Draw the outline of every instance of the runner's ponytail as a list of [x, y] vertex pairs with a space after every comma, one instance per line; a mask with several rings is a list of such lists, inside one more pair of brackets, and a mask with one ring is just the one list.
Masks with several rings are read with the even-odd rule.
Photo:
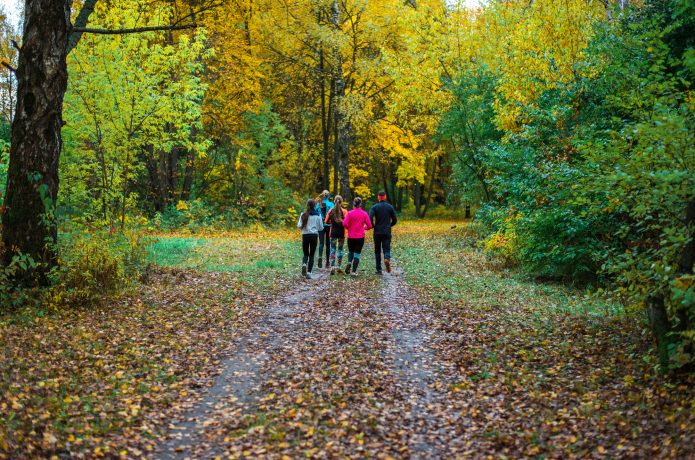
[[334, 199], [334, 207], [331, 212], [332, 213], [331, 220], [334, 222], [339, 224], [343, 222], [343, 209], [342, 207], [343, 199], [340, 195], [336, 195]]
[[312, 198], [307, 201], [307, 206], [306, 210], [302, 213], [301, 219], [302, 229], [305, 229], [308, 223], [309, 218], [311, 214], [315, 209], [315, 202]]

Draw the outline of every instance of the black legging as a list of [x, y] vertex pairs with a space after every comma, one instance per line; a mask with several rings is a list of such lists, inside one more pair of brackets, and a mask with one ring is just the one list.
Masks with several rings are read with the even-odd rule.
[[303, 234], [302, 237], [303, 261], [303, 264], [308, 264], [307, 270], [311, 274], [314, 262], [314, 257], [318, 241], [318, 234]]
[[326, 260], [327, 264], [329, 259], [330, 253], [330, 232], [331, 228], [324, 226], [324, 230], [318, 234], [319, 242], [319, 255], [318, 253], [319, 259], [323, 257], [324, 248], [325, 248]]
[[348, 264], [351, 264], [352, 272], [355, 273], [359, 264], [361, 256], [361, 252], [364, 246], [365, 238], [348, 238]]

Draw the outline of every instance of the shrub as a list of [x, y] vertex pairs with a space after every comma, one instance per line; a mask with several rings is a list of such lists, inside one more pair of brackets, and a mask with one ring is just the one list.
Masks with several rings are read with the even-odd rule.
[[141, 275], [145, 267], [146, 253], [145, 249], [146, 243], [139, 232], [130, 230], [122, 233], [88, 230], [79, 233], [75, 232], [65, 235], [61, 240], [59, 265], [52, 274], [53, 286], [51, 291], [53, 303], [64, 305], [82, 305], [99, 302], [132, 285]]

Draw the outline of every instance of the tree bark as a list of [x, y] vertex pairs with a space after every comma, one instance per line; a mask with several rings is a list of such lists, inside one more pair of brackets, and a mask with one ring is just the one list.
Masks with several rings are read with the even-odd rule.
[[429, 205], [432, 196], [434, 183], [437, 170], [438, 160], [436, 157], [433, 161], [433, 165], [432, 172], [430, 178], [430, 183], [428, 188], [427, 197], [426, 195], [423, 211], [419, 217], [424, 218], [426, 215]]
[[193, 180], [195, 157], [195, 150], [191, 147], [187, 152], [185, 161], [185, 165], [183, 181], [181, 191], [181, 200], [186, 201], [190, 199], [191, 195]]
[[[342, 66], [342, 58], [339, 48], [334, 48], [335, 62], [335, 92], [336, 98], [334, 111], [335, 115], [335, 124], [337, 131], [337, 135], [335, 141], [335, 146], [336, 156], [338, 160], [338, 170], [340, 189], [340, 193], [348, 203], [352, 200], [352, 193], [350, 188], [349, 175], [349, 164], [350, 132], [351, 128], [349, 119], [345, 116], [343, 104], [345, 96], [345, 83]], [[334, 0], [332, 4], [332, 14], [333, 26], [338, 31], [340, 26], [339, 19], [339, 6], [337, 0]]]
[[[657, 352], [660, 364], [665, 371], [670, 365], [671, 346], [677, 343], [676, 333], [694, 328], [688, 316], [684, 311], [678, 312], [676, 324], [668, 316], [666, 308], [666, 295], [663, 291], [650, 295], [646, 302], [646, 313], [656, 342]], [[695, 261], [695, 233], [693, 233], [689, 242], [683, 249], [676, 274], [692, 274]], [[695, 201], [690, 201], [687, 207], [685, 223], [690, 228], [695, 228]]]
[[[67, 88], [67, 58], [71, 4], [71, 0], [27, 0], [25, 7], [25, 19], [22, 49], [19, 56], [17, 72], [17, 109], [12, 125], [10, 159], [4, 211], [2, 219], [3, 262], [8, 265], [15, 254], [24, 253], [42, 264], [37, 268], [38, 282], [46, 283], [46, 272], [56, 264], [56, 251], [57, 227], [54, 214], [58, 190], [58, 164], [62, 141], [61, 136], [63, 99]], [[29, 282], [29, 272], [23, 278]]]
[[421, 211], [422, 201], [421, 199], [422, 195], [422, 191], [423, 185], [416, 181], [414, 187], [413, 194], [413, 198], [415, 209], [415, 213], [417, 217], [421, 217]]
[[[328, 189], [330, 185], [330, 144], [331, 124], [330, 101], [326, 102], [326, 66], [323, 45], [319, 51], [319, 65], [317, 75], [317, 82], [320, 87], [321, 109], [321, 129], [323, 145], [323, 166], [322, 189]], [[317, 23], [321, 24], [321, 9], [319, 9], [317, 15]], [[332, 98], [333, 94], [330, 90], [328, 98]]]

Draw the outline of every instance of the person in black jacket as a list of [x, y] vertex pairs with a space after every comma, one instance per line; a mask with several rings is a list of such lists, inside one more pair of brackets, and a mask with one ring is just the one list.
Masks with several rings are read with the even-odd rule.
[[391, 228], [396, 225], [397, 221], [396, 211], [393, 206], [386, 201], [387, 197], [384, 191], [378, 192], [378, 203], [372, 206], [369, 215], [374, 227], [374, 238], [376, 266], [376, 270], [377, 274], [382, 274], [381, 259], [383, 250], [384, 264], [387, 272], [391, 273], [391, 256], [390, 252], [391, 242]]

